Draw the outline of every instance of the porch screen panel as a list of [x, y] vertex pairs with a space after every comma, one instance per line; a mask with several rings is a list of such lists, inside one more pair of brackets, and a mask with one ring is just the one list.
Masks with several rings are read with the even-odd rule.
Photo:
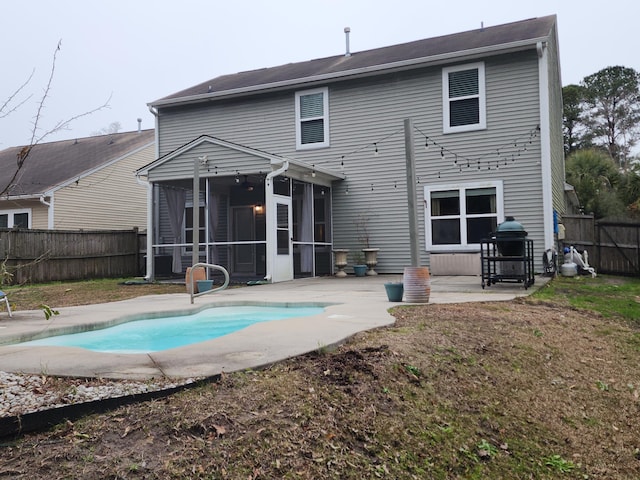
[[313, 240], [313, 185], [309, 184], [303, 184], [303, 190], [301, 210], [300, 229], [298, 237], [300, 241], [309, 243], [305, 245], [300, 245], [300, 263], [302, 272], [311, 272], [313, 269], [313, 248], [310, 244]]
[[289, 229], [289, 205], [277, 203], [276, 206], [277, 236], [277, 254], [282, 255], [287, 255], [290, 253], [289, 248], [289, 240], [290, 236]]

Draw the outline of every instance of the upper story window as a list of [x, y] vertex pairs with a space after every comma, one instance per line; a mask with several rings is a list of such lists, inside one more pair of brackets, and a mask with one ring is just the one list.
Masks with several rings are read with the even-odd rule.
[[434, 251], [478, 249], [482, 239], [489, 237], [490, 233], [495, 232], [499, 221], [503, 216], [503, 193], [502, 182], [488, 182], [446, 186], [431, 186], [425, 187], [426, 212], [426, 228], [427, 250]]
[[486, 128], [485, 72], [483, 63], [476, 63], [443, 68], [443, 110], [444, 122], [443, 129], [444, 133], [451, 133], [483, 129]]
[[296, 108], [296, 149], [309, 149], [329, 146], [328, 92], [328, 88], [325, 88], [296, 92], [295, 96]]
[[0, 210], [0, 228], [25, 228], [23, 229], [31, 228], [30, 209], [22, 209], [20, 210]]

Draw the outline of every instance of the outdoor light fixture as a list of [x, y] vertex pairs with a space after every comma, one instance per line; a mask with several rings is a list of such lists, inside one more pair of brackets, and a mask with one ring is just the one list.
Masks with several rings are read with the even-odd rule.
[[254, 209], [256, 214], [262, 214], [264, 210], [263, 206], [261, 203], [257, 203], [259, 204], [256, 204]]
[[244, 180], [242, 183], [241, 187], [246, 190], [249, 191], [253, 191], [254, 187], [248, 180], [248, 175], [244, 175]]

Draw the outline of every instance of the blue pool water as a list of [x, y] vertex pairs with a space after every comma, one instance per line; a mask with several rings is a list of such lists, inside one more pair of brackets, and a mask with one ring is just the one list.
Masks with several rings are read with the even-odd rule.
[[65, 335], [54, 336], [22, 343], [18, 345], [45, 346], [72, 346], [100, 352], [123, 353], [147, 353], [179, 347], [216, 338], [235, 332], [255, 323], [319, 314], [323, 311], [323, 307], [276, 307], [254, 306], [234, 306], [230, 307], [214, 307], [189, 315], [165, 317], [134, 321], [103, 329]]

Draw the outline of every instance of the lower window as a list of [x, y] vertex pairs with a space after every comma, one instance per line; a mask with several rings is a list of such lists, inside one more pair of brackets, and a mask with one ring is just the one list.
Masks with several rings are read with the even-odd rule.
[[0, 211], [0, 228], [23, 228], [25, 229], [30, 228], [30, 215], [29, 210], [11, 210], [7, 211]]
[[481, 241], [495, 231], [499, 220], [503, 217], [502, 182], [497, 182], [465, 184], [453, 186], [431, 186], [425, 187], [426, 215], [426, 236], [427, 250], [450, 250], [478, 248]]

